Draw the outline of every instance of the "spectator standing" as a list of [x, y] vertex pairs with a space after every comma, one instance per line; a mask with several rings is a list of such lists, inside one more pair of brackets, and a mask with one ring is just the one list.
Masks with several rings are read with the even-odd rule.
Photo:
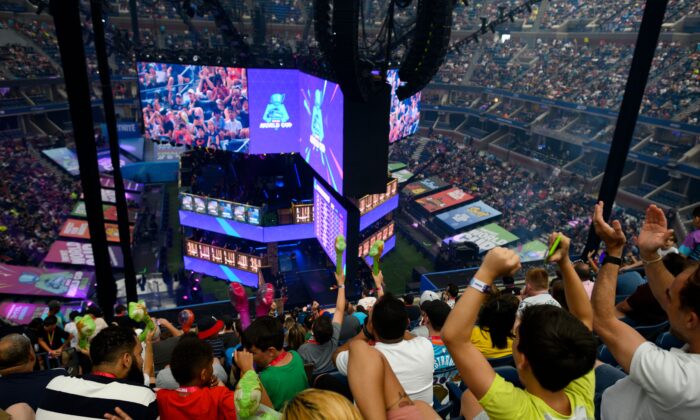
[[336, 292], [338, 293], [335, 310], [332, 320], [325, 316], [321, 316], [314, 321], [312, 325], [313, 338], [306, 343], [299, 347], [298, 352], [305, 363], [311, 363], [314, 365], [313, 374], [316, 375], [330, 371], [334, 369], [332, 357], [337, 348], [342, 324], [344, 319], [345, 297], [345, 275], [335, 273], [337, 284]]
[[50, 316], [55, 316], [57, 321], [56, 324], [59, 328], [63, 328], [66, 323], [66, 321], [63, 315], [60, 311], [61, 307], [60, 302], [56, 301], [57, 300], [53, 300], [48, 303], [49, 311], [41, 317], [45, 319]]
[[607, 346], [616, 360], [629, 375], [606, 390], [602, 397], [601, 414], [604, 419], [657, 419], [661, 418], [694, 419], [700, 410], [700, 270], [697, 265], [691, 266], [674, 278], [664, 265], [658, 251], [673, 233], [668, 227], [664, 212], [654, 205], [648, 207], [644, 223], [637, 241], [651, 291], [666, 312], [674, 335], [688, 343], [683, 349], [664, 350], [649, 342], [639, 333], [616, 317], [614, 306], [616, 283], [622, 253], [626, 240], [620, 222], [616, 220], [609, 224], [603, 219], [603, 202], [595, 207], [594, 226], [597, 234], [605, 242], [607, 256], [600, 269], [593, 296], [596, 332]]
[[434, 359], [434, 375], [438, 375], [438, 370], [445, 379], [450, 380], [455, 376], [456, 370], [454, 363], [442, 339], [440, 332], [451, 310], [449, 306], [446, 302], [435, 300], [437, 301], [426, 302], [423, 308], [427, 319], [426, 326], [429, 332], [429, 338], [433, 347]]
[[235, 321], [233, 317], [229, 315], [222, 316], [222, 320], [224, 324], [224, 328], [223, 333], [220, 334], [220, 338], [222, 339], [225, 349], [232, 348], [238, 345], [240, 341], [237, 331], [235, 327]]
[[692, 215], [693, 215], [692, 223], [695, 230], [687, 235], [683, 243], [680, 248], [680, 253], [689, 259], [695, 261], [700, 261], [700, 205], [694, 208]]
[[513, 340], [514, 337], [513, 328], [515, 322], [519, 301], [514, 295], [489, 295], [480, 310], [476, 326], [472, 329], [471, 338], [471, 343], [478, 348], [484, 357], [489, 358], [498, 358], [508, 356], [512, 354]]
[[527, 271], [525, 281], [525, 287], [522, 292], [522, 300], [518, 310], [518, 317], [522, 316], [524, 309], [530, 306], [546, 304], [561, 307], [561, 306], [549, 293], [549, 279], [546, 270], [539, 268], [534, 268]]
[[59, 359], [64, 349], [69, 346], [71, 336], [57, 325], [57, 317], [50, 315], [43, 320], [43, 329], [38, 337], [38, 343], [41, 349], [48, 353], [50, 361]]

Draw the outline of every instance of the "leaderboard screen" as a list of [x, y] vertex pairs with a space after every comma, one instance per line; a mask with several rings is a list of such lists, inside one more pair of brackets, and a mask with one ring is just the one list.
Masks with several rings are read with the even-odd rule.
[[395, 92], [401, 83], [398, 74], [398, 70], [391, 69], [387, 73], [387, 80], [391, 86], [390, 132], [390, 144], [400, 139], [414, 134], [418, 128], [420, 117], [420, 105], [421, 93], [419, 92], [401, 102], [398, 98]]
[[340, 194], [343, 195], [343, 95], [339, 85], [319, 78], [301, 73], [299, 79], [302, 101], [300, 135], [300, 153], [304, 159], [316, 172], [320, 176]]
[[139, 89], [146, 139], [239, 152], [247, 151], [250, 130], [249, 115], [247, 71], [242, 68], [159, 63], [155, 62], [138, 62]]
[[[338, 235], [343, 234], [347, 239], [347, 221], [348, 217], [347, 210], [341, 206], [325, 188], [314, 178], [314, 201], [313, 214], [314, 234], [323, 249], [330, 259], [335, 265], [336, 259], [335, 240]], [[343, 265], [345, 266], [346, 257], [344, 254], [343, 259]]]

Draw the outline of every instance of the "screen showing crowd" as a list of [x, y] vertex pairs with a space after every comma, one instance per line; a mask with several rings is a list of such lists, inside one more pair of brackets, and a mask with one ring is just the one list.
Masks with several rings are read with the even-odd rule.
[[247, 152], [249, 140], [248, 87], [246, 69], [242, 68], [139, 62], [138, 68], [140, 95], [146, 139], [189, 146], [240, 152]]

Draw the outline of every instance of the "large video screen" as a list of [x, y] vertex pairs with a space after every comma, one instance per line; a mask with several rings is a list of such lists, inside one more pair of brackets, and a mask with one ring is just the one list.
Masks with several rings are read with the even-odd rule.
[[244, 68], [159, 63], [153, 62], [138, 62], [139, 88], [145, 131], [144, 135], [145, 139], [238, 152], [247, 152], [250, 133], [247, 74]]
[[421, 198], [415, 201], [430, 213], [435, 213], [455, 206], [459, 204], [473, 200], [475, 197], [465, 192], [461, 189], [454, 186], [453, 188]]
[[[347, 239], [347, 222], [348, 218], [347, 211], [323, 186], [323, 185], [314, 178], [314, 197], [313, 218], [314, 234], [316, 238], [325, 252], [335, 265], [336, 259], [335, 240], [338, 235], [343, 234]], [[343, 267], [345, 267], [346, 253], [343, 254]]]
[[254, 154], [299, 152], [299, 109], [300, 105], [299, 78], [300, 74], [299, 70], [277, 69], [249, 69], [248, 74], [250, 90], [250, 140], [249, 153]]
[[300, 146], [299, 151], [307, 163], [329, 184], [339, 193], [343, 195], [343, 95], [339, 85], [319, 78], [301, 73], [299, 79], [299, 85], [302, 96], [302, 104], [300, 124]]
[[439, 219], [455, 231], [459, 231], [472, 225], [496, 218], [501, 215], [501, 212], [487, 205], [482, 201], [477, 201], [448, 211], [437, 216], [438, 220]]
[[390, 143], [413, 134], [417, 131], [420, 119], [420, 103], [421, 93], [419, 92], [401, 102], [398, 98], [395, 92], [401, 83], [399, 79], [398, 70], [392, 70], [387, 71], [387, 80], [391, 86], [390, 132]]

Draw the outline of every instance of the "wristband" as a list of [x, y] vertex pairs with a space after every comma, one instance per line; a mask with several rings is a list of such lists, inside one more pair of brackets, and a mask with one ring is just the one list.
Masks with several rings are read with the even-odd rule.
[[485, 283], [478, 279], [474, 277], [470, 281], [468, 285], [470, 287], [480, 292], [485, 294], [490, 292], [491, 288], [491, 285]]
[[646, 260], [640, 256], [640, 258], [642, 262], [644, 265], [649, 265], [658, 262], [662, 261], [663, 257], [659, 255], [657, 258], [650, 260]]
[[345, 285], [344, 284], [341, 284], [337, 285], [338, 290], [339, 289], [341, 289], [345, 288]]
[[607, 254], [603, 260], [601, 265], [604, 265], [608, 263], [613, 264], [620, 266], [622, 265], [622, 261], [621, 258], [615, 257]]

